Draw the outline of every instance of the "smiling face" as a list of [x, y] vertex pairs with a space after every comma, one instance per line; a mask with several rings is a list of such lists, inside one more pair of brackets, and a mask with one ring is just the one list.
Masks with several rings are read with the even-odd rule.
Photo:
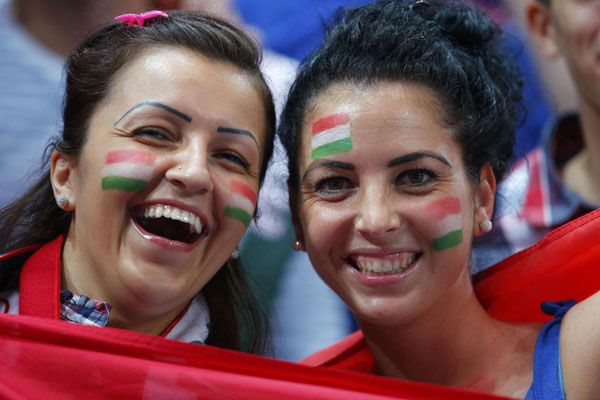
[[[470, 275], [467, 267], [473, 233], [479, 234], [477, 226], [486, 213], [491, 213], [490, 204], [482, 205], [480, 194], [466, 174], [460, 146], [452, 137], [453, 131], [444, 124], [438, 99], [430, 91], [418, 85], [386, 82], [370, 86], [334, 85], [314, 100], [311, 110], [304, 121], [299, 159], [300, 192], [295, 195], [297, 231], [315, 268], [321, 277], [351, 308], [358, 320], [383, 325], [406, 323], [436, 305], [440, 308], [452, 298], [463, 298], [471, 294]], [[329, 151], [318, 150], [329, 145]]]
[[64, 284], [74, 291], [113, 303], [113, 313], [123, 304], [132, 308], [123, 312], [176, 314], [212, 277], [226, 261], [245, 231], [249, 217], [254, 211], [265, 137], [265, 114], [260, 96], [251, 78], [230, 64], [212, 61], [196, 53], [178, 48], [153, 47], [145, 51], [120, 71], [108, 95], [91, 119], [87, 141], [78, 160], [61, 159], [54, 168], [54, 178], [67, 175], [62, 184], [75, 211], [64, 252]]

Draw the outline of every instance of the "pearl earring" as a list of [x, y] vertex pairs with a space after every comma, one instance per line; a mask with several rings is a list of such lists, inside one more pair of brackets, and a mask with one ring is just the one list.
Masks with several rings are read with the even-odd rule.
[[60, 195], [57, 200], [57, 203], [60, 208], [64, 208], [68, 203], [69, 202], [66, 196], [62, 195]]
[[482, 232], [486, 233], [491, 231], [493, 226], [492, 222], [488, 219], [484, 219], [480, 224], [480, 228]]
[[298, 251], [302, 251], [303, 249], [303, 245], [301, 241], [297, 240], [295, 240], [292, 246], [293, 250]]
[[233, 251], [231, 255], [231, 258], [234, 259], [234, 260], [239, 258], [240, 252], [238, 248], [236, 247]]

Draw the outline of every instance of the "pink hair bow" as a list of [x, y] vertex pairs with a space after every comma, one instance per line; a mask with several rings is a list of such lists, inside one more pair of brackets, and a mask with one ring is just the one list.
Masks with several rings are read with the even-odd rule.
[[129, 24], [129, 26], [136, 24], [140, 26], [144, 26], [145, 20], [155, 18], [160, 16], [164, 17], [168, 17], [168, 14], [162, 11], [156, 10], [149, 11], [139, 14], [131, 13], [120, 15], [114, 18], [114, 20], [121, 20], [121, 21]]

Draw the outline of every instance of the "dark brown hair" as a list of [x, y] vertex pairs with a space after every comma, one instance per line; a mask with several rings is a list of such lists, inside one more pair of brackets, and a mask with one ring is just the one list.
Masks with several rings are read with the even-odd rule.
[[[212, 60], [231, 63], [252, 77], [263, 102], [266, 130], [263, 159], [261, 167], [260, 180], [261, 185], [273, 150], [273, 138], [275, 130], [275, 113], [271, 93], [260, 70], [261, 53], [256, 43], [239, 29], [220, 19], [195, 12], [183, 11], [172, 11], [167, 18], [160, 17], [147, 20], [144, 27], [118, 22], [112, 23], [90, 34], [66, 61], [66, 90], [64, 100], [62, 134], [54, 138], [47, 148], [44, 159], [44, 173], [26, 192], [22, 197], [0, 210], [0, 254], [29, 245], [46, 243], [61, 235], [67, 235], [71, 220], [71, 213], [64, 211], [56, 205], [50, 179], [49, 157], [54, 148], [63, 154], [78, 158], [86, 141], [89, 123], [95, 111], [107, 96], [117, 73], [143, 51], [152, 46], [164, 46], [179, 47], [195, 51]], [[211, 328], [207, 343], [216, 346], [259, 353], [263, 351], [266, 339], [266, 320], [259, 310], [257, 302], [249, 290], [241, 263], [229, 260], [203, 289], [211, 315]]]

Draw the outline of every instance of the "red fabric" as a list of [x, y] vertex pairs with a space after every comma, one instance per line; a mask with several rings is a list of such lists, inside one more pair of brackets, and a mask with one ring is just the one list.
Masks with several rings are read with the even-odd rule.
[[499, 319], [518, 322], [537, 321], [546, 321], [552, 318], [542, 313], [540, 304], [545, 301], [573, 300], [581, 301], [600, 290], [600, 210], [596, 210], [561, 226], [550, 233], [534, 245], [512, 256], [474, 276], [475, 291], [480, 301], [490, 314]]
[[[466, 391], [381, 377], [334, 368], [314, 367], [309, 365], [322, 365], [360, 370], [372, 369], [372, 358], [359, 332], [321, 353], [310, 357], [301, 365], [112, 328], [99, 328], [34, 317], [2, 314], [0, 318], [0, 397], [10, 399], [33, 398], [212, 398], [261, 399], [265, 398], [308, 399], [338, 398], [353, 399], [495, 399], [499, 397]], [[475, 290], [481, 301], [491, 314], [499, 318], [518, 321], [545, 320], [538, 306], [541, 301], [571, 298], [581, 300], [595, 292], [599, 285], [600, 275], [597, 265], [600, 258], [600, 211], [595, 211], [555, 230], [537, 244], [509, 258], [475, 277]], [[51, 252], [44, 257], [52, 257]]]
[[364, 339], [363, 333], [359, 330], [330, 346], [307, 357], [300, 361], [302, 365], [332, 367], [350, 371], [363, 372], [369, 372], [374, 369], [375, 361]]
[[[60, 300], [59, 296], [60, 288], [60, 279], [61, 249], [63, 237], [59, 237], [45, 245], [33, 254], [26, 262], [21, 271], [20, 280], [19, 313], [21, 315], [37, 316], [56, 320], [60, 319]], [[40, 299], [47, 299], [50, 301], [40, 301]]]
[[99, 328], [34, 317], [0, 314], [0, 399], [45, 398], [59, 399], [64, 398], [106, 399], [119, 398], [157, 398], [248, 399], [283, 398], [287, 400], [302, 399], [416, 399], [499, 399], [492, 396], [328, 368], [316, 368], [200, 345], [192, 344], [134, 332], [110, 328]]

